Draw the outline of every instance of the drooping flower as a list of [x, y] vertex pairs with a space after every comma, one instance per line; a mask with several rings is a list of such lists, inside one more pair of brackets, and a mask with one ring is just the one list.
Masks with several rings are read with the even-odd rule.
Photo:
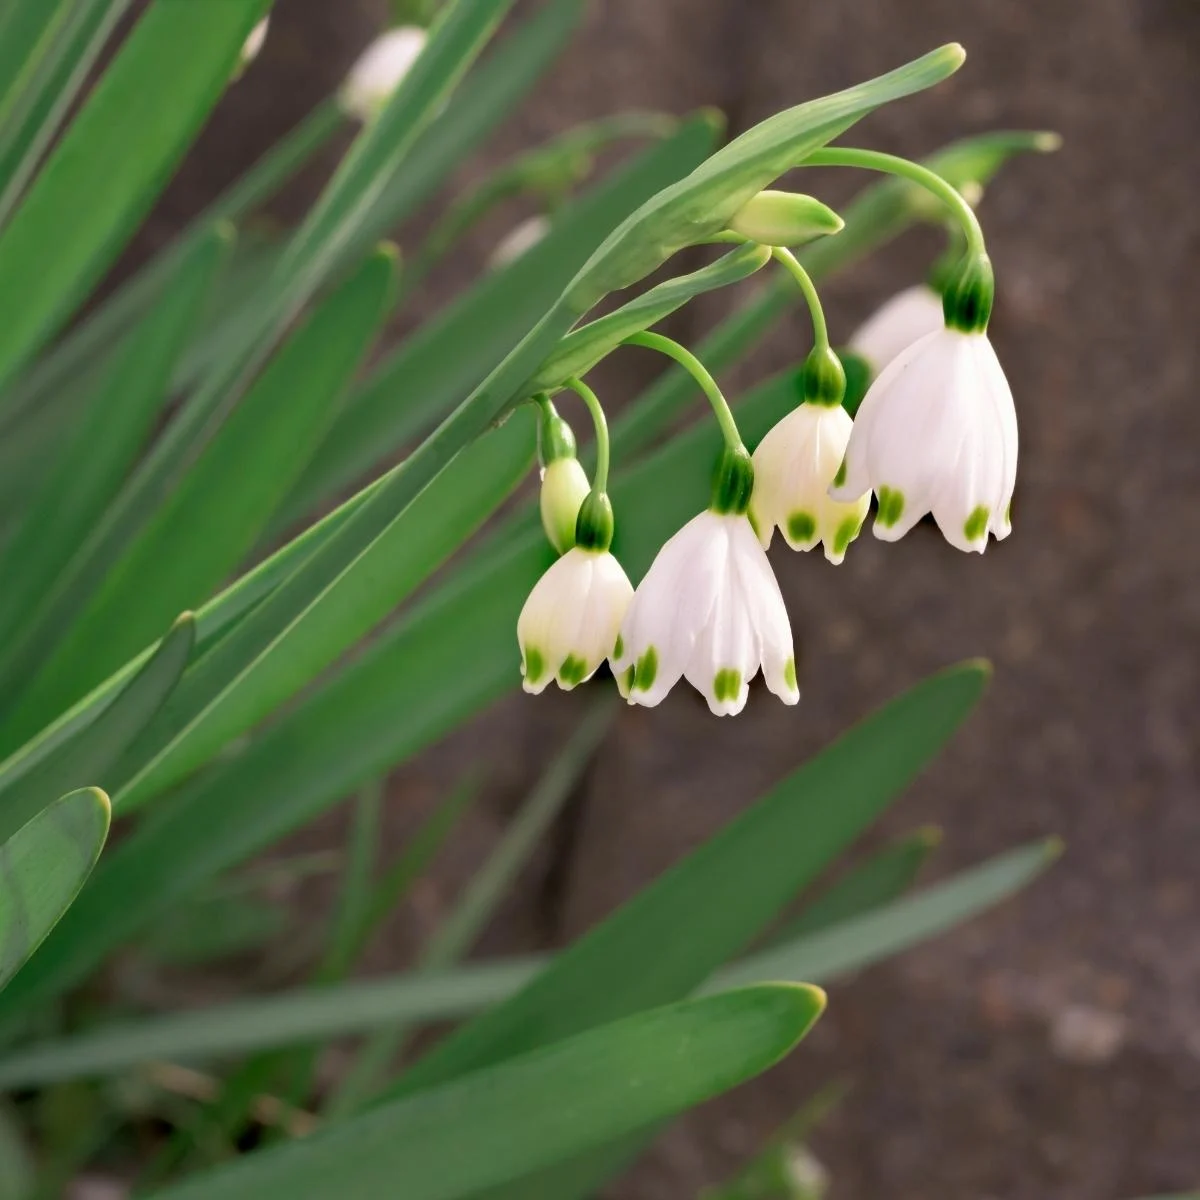
[[744, 457], [747, 483], [741, 503], [706, 510], [690, 521], [663, 546], [635, 594], [610, 661], [628, 702], [656, 706], [682, 676], [702, 693], [715, 715], [735, 715], [745, 706], [750, 682], [761, 667], [767, 687], [788, 705], [799, 699], [790, 622], [776, 579], [744, 510], [753, 479], [748, 456]]
[[549, 230], [550, 222], [544, 214], [535, 214], [518, 223], [497, 243], [488, 260], [490, 266], [494, 269], [500, 268], [516, 260], [541, 241]]
[[382, 109], [421, 53], [427, 40], [427, 30], [417, 26], [398, 26], [387, 31], [370, 44], [350, 70], [339, 92], [339, 102], [346, 113], [364, 122], [371, 120]]
[[[990, 267], [986, 264], [986, 287], [970, 280], [946, 297], [946, 325], [922, 337], [895, 358], [869, 389], [855, 420], [844, 462], [830, 494], [836, 500], [851, 501], [873, 488], [879, 503], [873, 532], [883, 540], [896, 541], [929, 511], [948, 541], [961, 550], [984, 551], [989, 531], [1001, 540], [1011, 532], [1010, 506], [1015, 483], [1018, 447], [1017, 419], [1011, 391], [985, 329], [991, 304]], [[981, 293], [972, 297], [972, 285]]]
[[609, 551], [612, 534], [611, 507], [605, 494], [592, 492], [580, 513], [576, 535], [577, 544], [556, 561], [534, 586], [519, 616], [517, 630], [522, 659], [523, 687], [528, 692], [538, 694], [554, 680], [566, 691], [589, 679], [614, 649], [624, 617], [634, 594], [632, 585], [616, 558]]
[[749, 512], [763, 549], [769, 548], [776, 526], [792, 549], [808, 551], [823, 542], [826, 559], [837, 565], [843, 560], [847, 547], [859, 533], [869, 505], [869, 495], [850, 503], [839, 503], [827, 494], [844, 457], [854, 422], [841, 404], [846, 381], [838, 357], [826, 347], [818, 347], [809, 355], [803, 374], [803, 402], [768, 431], [753, 454], [755, 481]]
[[896, 294], [867, 319], [849, 339], [848, 348], [867, 362], [872, 377], [876, 376], [900, 353], [924, 335], [941, 328], [944, 324], [942, 301], [936, 290], [923, 283], [908, 288]]

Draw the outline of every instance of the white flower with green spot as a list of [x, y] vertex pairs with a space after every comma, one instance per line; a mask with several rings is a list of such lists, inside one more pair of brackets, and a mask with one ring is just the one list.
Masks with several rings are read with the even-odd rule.
[[553, 681], [566, 691], [589, 679], [615, 648], [620, 629], [635, 591], [620, 564], [608, 549], [612, 535], [611, 507], [605, 494], [592, 492], [580, 513], [576, 534], [577, 544], [558, 559], [543, 575], [529, 595], [519, 617], [517, 630], [524, 690], [537, 695]]
[[835, 500], [853, 501], [873, 489], [879, 502], [873, 533], [885, 541], [898, 540], [929, 511], [949, 543], [965, 551], [984, 551], [989, 532], [1001, 540], [1011, 532], [1010, 507], [1015, 483], [1018, 448], [1017, 420], [1011, 390], [985, 330], [991, 300], [990, 268], [985, 259], [957, 284], [958, 294], [947, 293], [945, 326], [919, 339], [892, 361], [869, 390], [856, 416], [844, 463], [831, 494]]
[[628, 611], [611, 662], [623, 694], [631, 704], [657, 706], [682, 676], [704, 695], [714, 715], [736, 715], [747, 701], [749, 683], [761, 668], [767, 687], [789, 706], [799, 701], [791, 628], [778, 583], [745, 512], [752, 477], [748, 456], [744, 460], [746, 485], [739, 504], [717, 505], [693, 518], [663, 546], [637, 590]]
[[880, 307], [849, 339], [848, 348], [868, 364], [872, 377], [876, 376], [902, 352], [922, 337], [943, 327], [944, 322], [941, 296], [927, 284], [923, 283], [903, 290]]
[[825, 346], [810, 353], [804, 369], [804, 402], [779, 421], [765, 436], [753, 454], [755, 481], [749, 512], [763, 548], [769, 548], [776, 527], [792, 549], [808, 551], [822, 542], [826, 558], [835, 565], [842, 563], [847, 547], [858, 535], [869, 507], [869, 495], [848, 503], [835, 501], [827, 495], [844, 457], [854, 421], [840, 404], [845, 391], [845, 377], [837, 357]]
[[424, 48], [427, 40], [427, 30], [417, 26], [399, 26], [387, 31], [370, 44], [350, 70], [339, 92], [339, 102], [346, 113], [363, 122], [373, 119], [386, 104], [397, 87], [410, 70]]

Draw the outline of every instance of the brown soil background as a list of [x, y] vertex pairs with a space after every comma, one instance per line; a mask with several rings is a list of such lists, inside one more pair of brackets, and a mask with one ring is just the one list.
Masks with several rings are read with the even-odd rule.
[[[1197, 657], [1200, 621], [1196, 287], [1200, 12], [1187, 0], [1011, 0], [797, 3], [780, 0], [591, 0], [585, 28], [566, 57], [458, 182], [574, 123], [622, 107], [722, 107], [734, 133], [784, 105], [867, 78], [950, 39], [968, 46], [968, 64], [950, 84], [874, 116], [855, 133], [858, 142], [917, 156], [956, 136], [995, 127], [1055, 128], [1066, 140], [1057, 158], [1020, 160], [1005, 170], [981, 209], [1001, 288], [992, 331], [1019, 404], [1023, 455], [1012, 539], [980, 559], [953, 553], [925, 526], [894, 548], [864, 537], [836, 572], [811, 555], [775, 558], [804, 651], [804, 703], [792, 711], [756, 695], [741, 721], [717, 723], [683, 690], [657, 710], [624, 713], [568, 814], [485, 940], [485, 954], [561, 943], [589, 925], [745, 806], [759, 791], [860, 715], [926, 672], [980, 653], [996, 662], [996, 681], [981, 713], [887, 819], [881, 834], [937, 822], [945, 835], [931, 878], [1049, 831], [1065, 837], [1068, 854], [1042, 882], [991, 916], [834, 990], [830, 1011], [804, 1050], [761, 1082], [680, 1122], [609, 1196], [626, 1200], [686, 1197], [725, 1174], [823, 1081], [849, 1073], [858, 1086], [814, 1142], [834, 1176], [833, 1200], [1113, 1200], [1200, 1186], [1200, 814], [1197, 792]], [[281, 0], [264, 55], [223, 104], [146, 229], [138, 254], [165, 239], [327, 91], [379, 22], [383, 4], [369, 0]], [[373, 951], [371, 970], [400, 966], [481, 857], [581, 708], [578, 697], [511, 700], [395, 776], [387, 827], [393, 851], [469, 760], [487, 767], [486, 796], [443, 863]], [[930, 234], [915, 234], [824, 289], [832, 326], [843, 335], [889, 293], [919, 277], [938, 245]], [[489, 244], [522, 213], [512, 207], [484, 225], [397, 324], [397, 336], [472, 278]], [[807, 336], [798, 317], [751, 364], [747, 380], [798, 358]], [[672, 330], [685, 340], [699, 336], [730, 302], [724, 297], [694, 306]], [[640, 355], [610, 371], [605, 396], [633, 394], [649, 366]], [[837, 205], [858, 182], [833, 173], [805, 182]], [[276, 209], [293, 220], [321, 178], [315, 170]], [[337, 845], [342, 823], [328, 820], [299, 841]]]

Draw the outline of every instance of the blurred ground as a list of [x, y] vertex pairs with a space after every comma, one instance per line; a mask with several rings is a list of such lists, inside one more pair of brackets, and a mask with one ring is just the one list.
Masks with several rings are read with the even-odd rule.
[[[1200, 817], [1197, 763], [1200, 500], [1200, 408], [1193, 397], [1199, 308], [1191, 278], [1200, 259], [1195, 122], [1200, 100], [1200, 12], [1187, 0], [1094, 0], [1089, 6], [1004, 0], [851, 0], [837, 5], [765, 0], [592, 0], [586, 31], [531, 104], [488, 146], [488, 162], [614, 106], [723, 107], [735, 132], [785, 105], [872, 76], [949, 39], [968, 46], [968, 64], [950, 84], [877, 115], [856, 130], [856, 141], [917, 156], [956, 136], [999, 126], [1054, 128], [1066, 138], [1059, 157], [1009, 166], [981, 210], [1000, 285], [993, 334], [1018, 399], [1023, 455], [1013, 538], [981, 560], [953, 553], [926, 527], [891, 548], [864, 536], [838, 571], [809, 556], [775, 556], [804, 652], [802, 707], [789, 711], [757, 695], [743, 720], [718, 724], [683, 690], [656, 711], [626, 713], [560, 833], [486, 945], [492, 952], [562, 940], [579, 932], [730, 817], [773, 780], [868, 709], [940, 665], [977, 653], [995, 660], [996, 682], [982, 712], [884, 825], [894, 833], [931, 820], [945, 828], [936, 874], [1050, 831], [1066, 838], [1068, 856], [1025, 896], [984, 920], [839, 989], [809, 1048], [762, 1083], [680, 1124], [610, 1196], [622, 1200], [686, 1197], [726, 1172], [822, 1081], [851, 1072], [859, 1086], [815, 1143], [834, 1175], [833, 1199], [1111, 1200], [1200, 1186]], [[283, 0], [264, 57], [222, 109], [154, 219], [148, 241], [161, 239], [319, 97], [368, 35], [382, 5]], [[472, 731], [398, 774], [396, 837], [459, 770], [466, 753], [494, 764], [487, 799], [441, 883], [422, 894], [430, 920], [546, 760], [548, 734], [570, 727], [580, 699], [511, 700]], [[917, 234], [826, 290], [832, 327], [844, 335], [887, 294], [919, 277], [938, 244]], [[805, 332], [798, 318], [753, 365], [753, 378], [802, 355]], [[721, 301], [697, 306], [674, 331], [687, 341], [717, 318]], [[609, 374], [608, 397], [644, 381], [645, 355]], [[374, 963], [396, 965], [423, 921], [420, 910]], [[853, 182], [833, 174], [804, 184], [836, 202]], [[518, 214], [511, 212], [473, 240], [476, 254]], [[433, 288], [430, 307], [468, 275]]]

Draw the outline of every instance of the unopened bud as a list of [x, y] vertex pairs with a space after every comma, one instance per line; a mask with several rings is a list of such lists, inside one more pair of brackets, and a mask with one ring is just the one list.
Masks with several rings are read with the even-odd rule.
[[764, 189], [751, 199], [729, 222], [730, 229], [762, 245], [793, 246], [839, 232], [845, 226], [842, 218], [825, 204], [812, 196]]
[[268, 33], [269, 16], [261, 19], [253, 28], [243, 44], [239, 57], [238, 63], [233, 76], [234, 80], [238, 79], [260, 53]]
[[339, 92], [339, 103], [345, 112], [363, 122], [369, 121], [380, 112], [419, 56], [427, 41], [427, 31], [418, 26], [401, 26], [389, 30], [371, 43], [350, 70]]
[[576, 545], [576, 526], [582, 505], [590, 491], [590, 484], [586, 473], [576, 457], [560, 457], [547, 465], [542, 474], [540, 497], [540, 508], [543, 527], [550, 542], [561, 555]]

